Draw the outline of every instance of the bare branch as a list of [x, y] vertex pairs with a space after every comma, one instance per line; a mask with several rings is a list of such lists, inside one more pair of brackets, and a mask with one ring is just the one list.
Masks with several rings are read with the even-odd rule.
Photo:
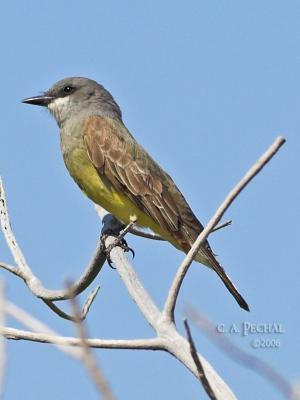
[[[158, 309], [150, 296], [143, 286], [133, 268], [124, 255], [124, 251], [119, 247], [113, 247], [110, 253], [111, 260], [117, 268], [117, 270], [131, 297], [132, 297], [143, 314], [151, 325], [155, 328], [156, 321], [160, 318], [160, 313]], [[105, 244], [106, 248], [110, 248], [111, 244], [113, 244], [116, 238], [110, 236], [105, 239]]]
[[224, 223], [219, 224], [212, 229], [211, 233], [213, 233], [226, 227], [230, 226], [232, 224], [232, 220], [227, 220], [229, 221], [225, 221]]
[[[99, 284], [95, 289], [91, 291], [89, 295], [85, 301], [84, 305], [80, 314], [81, 315], [81, 319], [84, 320], [85, 319], [94, 300], [100, 288]], [[68, 314], [62, 310], [53, 302], [48, 300], [42, 299], [47, 306], [55, 313], [62, 318], [70, 321], [74, 321], [74, 317]]]
[[100, 287], [99, 284], [97, 287], [92, 290], [83, 305], [81, 313], [81, 320], [84, 320], [86, 317], [88, 313], [90, 308], [94, 301], [99, 291]]
[[54, 302], [47, 300], [42, 299], [43, 302], [56, 314], [60, 317], [66, 320], [70, 321], [74, 321], [74, 317], [71, 315], [67, 313], [57, 306], [56, 305]]
[[[114, 247], [110, 253], [111, 260], [116, 266], [118, 272], [130, 295], [137, 305], [145, 317], [148, 322], [156, 332], [159, 339], [161, 348], [171, 354], [184, 364], [197, 378], [198, 372], [192, 357], [191, 358], [189, 343], [178, 332], [173, 322], [166, 321], [148, 293], [143, 286], [134, 270], [132, 266], [128, 261], [123, 250], [119, 247]], [[199, 355], [206, 376], [210, 384], [214, 389], [218, 400], [232, 400], [236, 398], [230, 389], [204, 357]], [[117, 222], [111, 214], [104, 225], [104, 231], [109, 231], [109, 221], [115, 227]], [[115, 238], [110, 236], [105, 239], [105, 247], [108, 247], [114, 242]]]
[[[83, 320], [85, 319], [92, 304], [101, 286], [97, 286], [89, 295], [85, 302], [81, 312], [81, 319]], [[74, 317], [66, 313], [53, 302], [48, 300], [42, 299], [47, 306], [55, 313], [62, 318], [70, 321], [74, 321]]]
[[184, 320], [184, 325], [186, 332], [190, 348], [190, 352], [193, 359], [197, 368], [199, 381], [200, 379], [202, 384], [202, 385], [210, 399], [215, 400], [217, 400], [213, 390], [210, 385], [208, 380], [206, 376], [202, 365], [199, 357], [198, 356], [196, 347], [193, 340], [189, 325], [187, 319]]
[[1, 225], [2, 229], [5, 239], [14, 259], [16, 264], [22, 272], [26, 272], [30, 273], [31, 272], [27, 264], [24, 256], [20, 248], [12, 231], [9, 219], [6, 203], [6, 199], [4, 190], [1, 177], [0, 178], [0, 213]]
[[[2, 398], [4, 391], [4, 380], [6, 365], [6, 344], [4, 338], [4, 337], [0, 332], [0, 398]], [[4, 326], [6, 317], [5, 306], [4, 284], [2, 280], [0, 280], [0, 326]]]
[[[44, 287], [38, 278], [33, 273], [26, 261], [24, 256], [17, 242], [10, 223], [6, 200], [5, 193], [1, 178], [0, 179], [0, 213], [1, 225], [3, 233], [9, 248], [13, 256], [17, 266], [13, 266], [3, 262], [0, 263], [0, 267], [23, 279], [26, 284], [35, 296], [42, 299], [48, 307], [49, 307], [60, 316], [66, 319], [72, 319], [72, 317], [67, 314], [55, 305], [52, 301], [60, 301], [68, 299], [69, 292], [66, 289], [62, 290], [50, 290]], [[93, 281], [100, 271], [106, 259], [106, 255], [102, 251], [100, 240], [95, 252], [89, 264], [79, 279], [75, 283], [73, 289], [74, 293], [77, 295], [84, 291]], [[82, 313], [83, 318], [85, 317], [94, 298], [98, 290], [97, 288], [91, 292], [91, 293], [86, 301], [85, 307]]]
[[[97, 349], [133, 350], [165, 350], [163, 341], [158, 338], [151, 338], [149, 339], [138, 339], [126, 340], [118, 339], [120, 340], [100, 339], [86, 339], [89, 347]], [[23, 340], [48, 344], [56, 343], [65, 346], [75, 346], [77, 347], [81, 345], [80, 339], [73, 337], [64, 337], [57, 334], [56, 335], [44, 333], [39, 333], [17, 329], [9, 327], [0, 327], [0, 332], [6, 339], [13, 340]]]
[[[81, 313], [78, 306], [74, 293], [70, 300], [73, 311], [75, 325], [79, 339], [80, 339], [82, 352], [82, 361], [86, 369], [90, 375], [95, 384], [97, 388], [99, 393], [107, 400], [114, 400], [115, 398], [107, 380], [103, 373], [99, 367], [92, 353], [89, 345], [86, 338], [87, 336], [85, 327], [82, 320]], [[71, 290], [72, 286], [71, 283], [66, 286]]]
[[162, 237], [158, 235], [153, 232], [149, 232], [141, 230], [142, 229], [135, 228], [131, 228], [129, 232], [134, 235], [137, 236], [153, 240], [162, 241], [166, 241]]
[[[173, 323], [167, 324], [163, 320], [159, 311], [151, 298], [142, 285], [134, 271], [125, 256], [123, 250], [119, 247], [114, 247], [110, 253], [112, 261], [117, 267], [117, 269], [134, 301], [136, 302], [149, 323], [153, 326], [158, 336], [157, 338], [152, 339], [125, 341], [107, 341], [95, 339], [89, 339], [88, 344], [93, 347], [112, 348], [147, 349], [167, 351], [180, 361], [197, 377], [197, 370], [194, 362], [190, 354], [188, 342], [178, 333]], [[70, 344], [80, 346], [80, 340], [73, 338], [61, 338], [54, 334], [48, 334], [46, 328], [43, 329], [46, 334], [38, 333], [19, 331], [11, 328], [1, 328], [2, 334], [11, 339], [17, 339], [31, 340], [43, 342], [49, 342], [62, 345]], [[232, 400], [236, 398], [230, 389], [211, 366], [203, 357], [199, 355], [204, 369], [211, 386], [215, 388], [217, 399], [228, 400]], [[107, 237], [104, 245], [109, 246], [115, 239], [115, 237]], [[109, 216], [111, 221], [115, 221], [113, 217]], [[11, 310], [7, 307], [8, 312], [12, 314]]]
[[[2, 230], [4, 234], [7, 243], [18, 267], [14, 267], [1, 262], [0, 266], [22, 278], [35, 296], [46, 300], [55, 301], [67, 300], [69, 294], [68, 290], [50, 290], [45, 288], [34, 274], [27, 263], [23, 254], [17, 242], [12, 230], [9, 218], [5, 193], [1, 178], [0, 179], [0, 213]], [[102, 267], [106, 259], [105, 253], [103, 254], [100, 241], [97, 245], [95, 253], [86, 269], [80, 278], [76, 282], [73, 289], [76, 295], [82, 292], [88, 287], [98, 274]]]
[[166, 319], [174, 321], [174, 310], [181, 285], [191, 263], [202, 245], [208, 236], [221, 219], [226, 211], [235, 199], [240, 193], [271, 159], [285, 142], [284, 137], [278, 137], [265, 153], [263, 154], [249, 170], [235, 187], [230, 192], [217, 210], [204, 229], [199, 235], [192, 247], [181, 264], [179, 268], [169, 291], [163, 312]]
[[[133, 228], [130, 228], [129, 232], [134, 235], [137, 236], [153, 240], [161, 241], [165, 241], [165, 239], [158, 235], [153, 232], [150, 232], [144, 231], [140, 229], [132, 227]], [[226, 227], [231, 225], [232, 224], [232, 220], [229, 220], [225, 222], [216, 226], [212, 231], [213, 232], [215, 232]]]
[[20, 272], [18, 268], [9, 264], [2, 262], [0, 262], [0, 268], [1, 268], [8, 271], [9, 272], [14, 274], [18, 276], [20, 275]]
[[194, 309], [189, 307], [187, 310], [187, 314], [192, 321], [207, 335], [209, 339], [213, 341], [218, 347], [232, 359], [250, 369], [266, 379], [274, 386], [287, 398], [295, 400], [300, 399], [300, 396], [296, 397], [293, 387], [289, 383], [281, 374], [266, 362], [239, 348], [225, 336], [217, 332], [216, 328], [209, 320]]
[[127, 233], [131, 231], [131, 229], [133, 229], [135, 225], [137, 220], [136, 219], [131, 221], [130, 222], [120, 233], [119, 233], [116, 244], [120, 243], [120, 242], [124, 237]]

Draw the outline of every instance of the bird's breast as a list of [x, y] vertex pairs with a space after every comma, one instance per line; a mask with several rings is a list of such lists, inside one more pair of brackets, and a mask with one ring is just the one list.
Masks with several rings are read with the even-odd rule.
[[[146, 213], [142, 210], [124, 193], [117, 191], [110, 183], [106, 177], [97, 171], [89, 157], [85, 143], [81, 134], [78, 134], [78, 131], [66, 132], [61, 130], [61, 145], [64, 161], [69, 173], [87, 197], [88, 197], [95, 203], [101, 206], [111, 213], [117, 218], [125, 223], [129, 223], [133, 219], [137, 219], [137, 225], [144, 227], [148, 227], [164, 237], [166, 236], [164, 230]], [[172, 240], [168, 236], [167, 240]]]
[[77, 146], [73, 146], [63, 153], [64, 162], [70, 174], [75, 181], [87, 197], [89, 197], [94, 203], [98, 204], [114, 215], [119, 219], [125, 223], [129, 223], [132, 218], [138, 218], [138, 224], [144, 226], [149, 226], [153, 224], [153, 220], [140, 211], [137, 206], [123, 193], [119, 193], [107, 180], [104, 176], [100, 175], [92, 163], [89, 157], [86, 149], [84, 143], [79, 141]]

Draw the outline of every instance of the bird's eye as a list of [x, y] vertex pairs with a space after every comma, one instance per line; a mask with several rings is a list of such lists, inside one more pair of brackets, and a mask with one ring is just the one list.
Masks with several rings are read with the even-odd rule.
[[71, 86], [65, 86], [63, 90], [64, 92], [64, 93], [68, 94], [72, 92], [74, 88]]

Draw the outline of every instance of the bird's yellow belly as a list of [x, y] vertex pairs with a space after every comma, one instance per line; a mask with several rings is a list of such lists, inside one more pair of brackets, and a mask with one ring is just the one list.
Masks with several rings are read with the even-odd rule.
[[154, 220], [144, 212], [137, 207], [127, 196], [117, 191], [104, 179], [102, 179], [91, 162], [87, 154], [86, 149], [82, 148], [77, 148], [68, 154], [64, 154], [64, 160], [70, 174], [85, 194], [94, 202], [104, 208], [118, 219], [127, 224], [133, 219], [137, 219], [137, 224], [142, 227], [148, 227], [165, 238], [166, 234]]

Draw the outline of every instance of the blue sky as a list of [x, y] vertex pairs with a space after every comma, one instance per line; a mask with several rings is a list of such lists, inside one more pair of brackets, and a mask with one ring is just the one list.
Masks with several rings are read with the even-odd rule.
[[[215, 324], [270, 323], [282, 324], [285, 333], [274, 335], [229, 335], [235, 343], [279, 369], [293, 383], [300, 374], [295, 354], [299, 354], [299, 232], [299, 142], [300, 5], [298, 1], [191, 1], [130, 1], [43, 2], [30, 0], [23, 2], [13, 1], [2, 3], [0, 19], [2, 89], [0, 98], [2, 123], [0, 155], [0, 172], [5, 184], [13, 227], [32, 269], [49, 288], [61, 288], [66, 277], [78, 277], [93, 251], [100, 232], [100, 226], [92, 204], [81, 193], [67, 174], [60, 154], [58, 130], [53, 119], [43, 109], [21, 105], [21, 99], [41, 92], [61, 78], [76, 75], [94, 78], [110, 90], [122, 109], [124, 121], [134, 136], [173, 177], [201, 221], [205, 224], [229, 190], [279, 133], [288, 139], [283, 149], [239, 197], [225, 217], [233, 219], [233, 226], [211, 236], [210, 241], [220, 260], [251, 306], [250, 314], [240, 310], [214, 273], [196, 264], [192, 266], [185, 281], [177, 309], [177, 323], [181, 332], [185, 305], [192, 305], [213, 320]], [[53, 399], [80, 398], [96, 399], [97, 395], [83, 368], [50, 346], [21, 342], [9, 342], [5, 399]], [[183, 366], [166, 354], [159, 353], [103, 350], [95, 352], [117, 396], [122, 399], [206, 398], [198, 382]], [[87, 322], [90, 336], [105, 338], [131, 338], [150, 337], [152, 332], [127, 294], [116, 272], [106, 266], [97, 279], [102, 289], [90, 312]], [[164, 303], [168, 288], [183, 255], [170, 245], [129, 237], [129, 243], [136, 250], [135, 267], [145, 285], [160, 307]], [[260, 377], [229, 359], [192, 325], [198, 348], [215, 367], [240, 399], [282, 397]], [[53, 314], [39, 301], [33, 297], [21, 281], [3, 271], [7, 297], [64, 335], [74, 335], [73, 326]], [[279, 349], [252, 349], [251, 340], [280, 339]], [[0, 260], [12, 261], [2, 236], [0, 240]]]

